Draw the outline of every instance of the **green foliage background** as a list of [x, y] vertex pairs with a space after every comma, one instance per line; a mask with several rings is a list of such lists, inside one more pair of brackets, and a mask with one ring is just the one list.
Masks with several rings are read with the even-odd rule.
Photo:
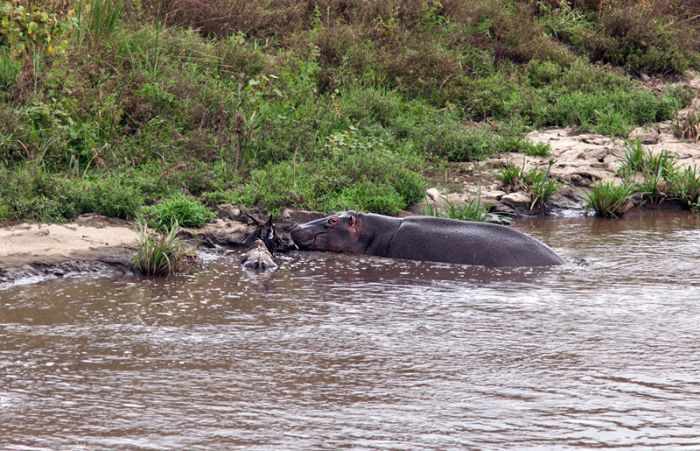
[[527, 130], [544, 126], [571, 126], [624, 137], [634, 125], [668, 119], [690, 99], [688, 93], [678, 90], [657, 94], [643, 88], [634, 76], [641, 74], [673, 75], [698, 65], [697, 11], [670, 0], [656, 2], [532, 1], [272, 0], [194, 2], [190, 0], [129, 0], [31, 1], [0, 1], [0, 219], [62, 221], [89, 211], [128, 219], [170, 208], [151, 206], [185, 196], [211, 208], [225, 201], [274, 210], [291, 207], [325, 210], [351, 208], [393, 214], [419, 201], [426, 187], [425, 172], [445, 162], [483, 159], [500, 150], [539, 151], [521, 138]]

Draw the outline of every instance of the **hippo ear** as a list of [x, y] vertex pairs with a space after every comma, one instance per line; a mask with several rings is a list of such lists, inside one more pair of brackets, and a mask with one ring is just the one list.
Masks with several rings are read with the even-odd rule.
[[350, 226], [354, 226], [356, 224], [357, 220], [357, 219], [356, 215], [352, 214], [351, 214], [347, 217], [347, 221]]

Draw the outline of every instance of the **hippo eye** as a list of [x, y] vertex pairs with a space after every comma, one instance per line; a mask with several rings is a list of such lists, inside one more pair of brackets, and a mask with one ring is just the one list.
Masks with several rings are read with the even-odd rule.
[[328, 219], [328, 224], [332, 226], [334, 226], [338, 224], [338, 218], [334, 216], [333, 216]]

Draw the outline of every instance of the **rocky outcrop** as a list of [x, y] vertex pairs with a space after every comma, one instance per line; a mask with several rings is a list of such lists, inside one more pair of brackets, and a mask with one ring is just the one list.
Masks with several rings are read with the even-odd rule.
[[[547, 157], [526, 156], [521, 153], [503, 153], [483, 162], [453, 163], [449, 165], [445, 179], [448, 183], [440, 190], [447, 193], [442, 196], [450, 202], [460, 204], [471, 200], [480, 192], [483, 203], [491, 205], [494, 211], [516, 214], [538, 214], [525, 206], [528, 194], [524, 191], [507, 194], [496, 176], [498, 170], [508, 164], [530, 168], [534, 167], [545, 170], [550, 166], [550, 175], [560, 183], [560, 190], [547, 204], [548, 210], [569, 209], [583, 209], [589, 188], [597, 181], [614, 181], [626, 153], [625, 140], [591, 133], [583, 133], [573, 128], [553, 128], [530, 133], [525, 137], [532, 142], [549, 144], [553, 153]], [[700, 168], [700, 147], [698, 143], [676, 138], [672, 130], [672, 120], [633, 129], [629, 135], [628, 140], [639, 139], [649, 151], [657, 153], [663, 150], [676, 157], [679, 168], [696, 166]], [[679, 112], [678, 117], [682, 117], [692, 110], [700, 110], [700, 75], [693, 75], [682, 83], [697, 90], [698, 96], [689, 107]], [[427, 203], [439, 206], [440, 199], [435, 195], [438, 189], [428, 190]]]

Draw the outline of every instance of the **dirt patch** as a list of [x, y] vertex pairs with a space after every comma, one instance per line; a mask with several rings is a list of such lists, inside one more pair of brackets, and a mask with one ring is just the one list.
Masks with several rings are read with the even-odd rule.
[[69, 224], [19, 224], [0, 228], [0, 283], [7, 283], [24, 277], [41, 276], [61, 276], [68, 273], [113, 270], [124, 272], [131, 272], [131, 258], [136, 248], [138, 238], [134, 225], [127, 222], [94, 215], [86, 215]]
[[[62, 277], [70, 274], [115, 272], [121, 274], [135, 273], [132, 258], [137, 251], [138, 235], [135, 223], [96, 215], [83, 215], [70, 224], [17, 224], [0, 228], [0, 288], [21, 279], [32, 278]], [[195, 244], [210, 247], [242, 247], [249, 243], [251, 236], [255, 235], [257, 226], [253, 217], [260, 221], [263, 217], [261, 213], [252, 214], [230, 206], [222, 206], [219, 212], [219, 218], [199, 229], [182, 229], [181, 238], [192, 240]], [[276, 224], [276, 231], [280, 234], [280, 248], [289, 248], [293, 245], [288, 231], [295, 223], [318, 217], [318, 213], [301, 211], [285, 210]]]
[[[583, 133], [571, 128], [556, 128], [532, 132], [525, 137], [533, 142], [550, 144], [553, 153], [548, 157], [531, 157], [518, 153], [500, 153], [485, 162], [451, 163], [445, 173], [433, 178], [439, 194], [434, 189], [425, 201], [434, 204], [446, 201], [459, 204], [472, 200], [480, 190], [482, 200], [496, 211], [512, 214], [538, 214], [529, 209], [528, 194], [523, 192], [512, 194], [506, 192], [496, 176], [498, 170], [508, 164], [547, 169], [549, 162], [553, 161], [549, 174], [562, 184], [560, 190], [548, 203], [546, 210], [583, 209], [589, 188], [598, 180], [611, 181], [616, 179], [616, 174], [623, 161], [626, 151], [624, 140], [591, 133]], [[672, 120], [637, 128], [630, 133], [629, 140], [640, 139], [648, 150], [657, 153], [663, 150], [676, 157], [679, 167], [700, 166], [700, 144], [678, 139], [672, 133]], [[684, 117], [688, 111], [700, 109], [700, 75], [694, 74], [681, 82], [697, 91], [697, 96], [689, 107], [679, 112], [678, 117]]]

